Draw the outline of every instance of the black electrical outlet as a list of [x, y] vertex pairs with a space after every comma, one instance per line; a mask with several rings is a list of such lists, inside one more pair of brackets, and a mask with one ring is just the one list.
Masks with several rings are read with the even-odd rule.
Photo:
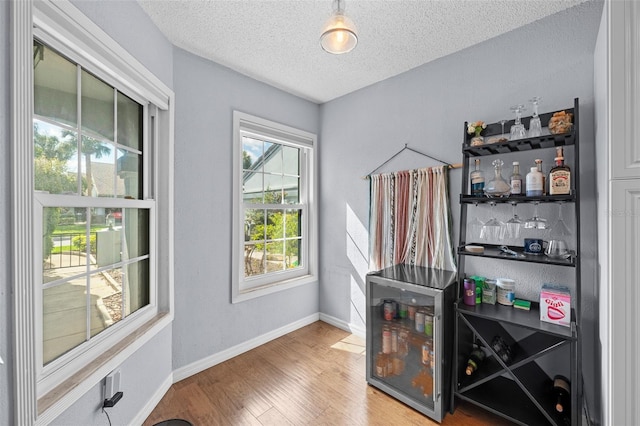
[[112, 407], [116, 405], [123, 396], [123, 391], [118, 391], [113, 397], [104, 400], [103, 407], [106, 408]]

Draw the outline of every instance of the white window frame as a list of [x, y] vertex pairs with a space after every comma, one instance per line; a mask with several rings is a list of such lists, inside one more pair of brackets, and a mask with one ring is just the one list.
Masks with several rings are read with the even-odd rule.
[[[233, 111], [233, 213], [232, 236], [232, 304], [317, 281], [317, 204], [315, 199], [316, 189], [316, 157], [314, 152], [317, 138], [315, 134], [238, 111]], [[301, 148], [300, 165], [300, 204], [264, 205], [265, 208], [298, 209], [303, 210], [301, 227], [302, 233], [301, 256], [303, 260], [302, 267], [289, 270], [270, 273], [244, 279], [244, 221], [245, 209], [242, 197], [243, 165], [243, 136], [252, 136], [258, 139], [266, 139], [281, 144]]]
[[[48, 424], [170, 323], [173, 317], [173, 92], [67, 0], [25, 0], [12, 3], [11, 14], [12, 103], [13, 185], [13, 259], [15, 326], [14, 423], [19, 424]], [[129, 200], [126, 206], [119, 199], [101, 199], [98, 203], [103, 207], [138, 207], [150, 210], [150, 304], [101, 333], [94, 339], [44, 368], [41, 364], [42, 339], [42, 300], [40, 292], [42, 287], [41, 241], [42, 209], [49, 205], [69, 205], [93, 208], [92, 200], [82, 201], [80, 197], [33, 193], [33, 43], [34, 37], [76, 62], [107, 83], [144, 105], [145, 137], [152, 138], [143, 150], [146, 157], [144, 167], [152, 173], [147, 176], [155, 184], [145, 188], [143, 200]]]

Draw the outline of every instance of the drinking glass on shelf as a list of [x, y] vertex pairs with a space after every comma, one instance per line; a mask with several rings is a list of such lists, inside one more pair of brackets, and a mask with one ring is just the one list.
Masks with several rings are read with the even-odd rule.
[[525, 111], [524, 105], [516, 105], [509, 108], [514, 112], [516, 116], [515, 123], [511, 126], [510, 135], [510, 140], [522, 139], [526, 137], [526, 131], [524, 126], [521, 122], [521, 116], [523, 111]]
[[538, 211], [538, 207], [539, 203], [535, 202], [534, 205], [534, 212], [533, 216], [525, 221], [524, 225], [525, 229], [538, 229], [543, 230], [547, 229], [547, 220], [539, 216]]
[[522, 222], [519, 218], [516, 212], [517, 203], [512, 203], [513, 211], [513, 215], [506, 223], [506, 228], [507, 234], [510, 239], [519, 239], [521, 232]]
[[505, 136], [505, 132], [504, 128], [505, 124], [507, 121], [506, 119], [502, 119], [500, 120], [501, 126], [501, 136], [503, 137]]
[[571, 253], [568, 246], [568, 243], [571, 238], [572, 234], [565, 222], [564, 223], [562, 212], [562, 203], [559, 203], [559, 210], [558, 219], [550, 228], [547, 235], [548, 244], [545, 253], [548, 257], [559, 259], [571, 257]]
[[541, 136], [542, 132], [542, 128], [540, 119], [538, 113], [538, 106], [542, 98], [538, 97], [534, 97], [528, 101], [531, 102], [533, 106], [533, 114], [530, 123], [528, 135], [530, 137], [536, 137]]
[[505, 232], [505, 224], [495, 218], [495, 203], [491, 202], [491, 217], [488, 221], [484, 223], [481, 233], [481, 238], [493, 242], [500, 241], [504, 238]]

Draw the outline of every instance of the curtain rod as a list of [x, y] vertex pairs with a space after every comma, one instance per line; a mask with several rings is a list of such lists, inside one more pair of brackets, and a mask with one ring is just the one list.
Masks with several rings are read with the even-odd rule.
[[445, 165], [450, 169], [455, 169], [462, 168], [462, 163], [451, 164], [445, 161], [439, 159], [430, 155], [417, 150], [413, 148], [409, 147], [407, 143], [405, 143], [404, 147], [384, 162], [369, 173], [361, 179], [369, 179], [371, 175], [387, 164], [396, 157], [404, 151], [408, 150], [421, 155], [439, 162]]

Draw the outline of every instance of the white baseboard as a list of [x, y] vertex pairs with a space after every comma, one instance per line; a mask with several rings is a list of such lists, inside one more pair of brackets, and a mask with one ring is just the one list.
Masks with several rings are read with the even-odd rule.
[[174, 382], [173, 375], [174, 374], [170, 374], [164, 381], [161, 385], [147, 402], [144, 407], [140, 410], [136, 416], [131, 422], [130, 424], [135, 425], [142, 425], [152, 412], [164, 396]]
[[364, 327], [353, 324], [348, 323], [335, 317], [326, 314], [320, 313], [318, 318], [322, 321], [341, 329], [352, 333], [362, 338], [366, 338], [366, 330]]
[[317, 321], [320, 319], [320, 314], [317, 313], [257, 337], [245, 342], [207, 357], [183, 367], [174, 370], [173, 375], [174, 384], [175, 383], [243, 353], [255, 348], [284, 335]]

